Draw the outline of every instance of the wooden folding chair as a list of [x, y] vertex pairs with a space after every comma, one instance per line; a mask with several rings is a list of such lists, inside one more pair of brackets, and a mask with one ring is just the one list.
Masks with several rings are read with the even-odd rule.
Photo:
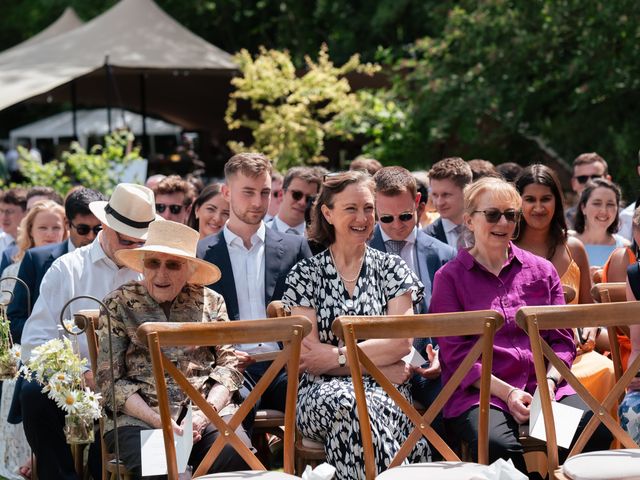
[[[616, 336], [610, 334], [618, 324], [626, 326], [640, 323], [640, 302], [623, 302], [603, 304], [526, 307], [520, 309], [516, 316], [516, 321], [529, 335], [534, 358], [535, 369], [540, 395], [547, 441], [547, 454], [550, 477], [561, 480], [590, 479], [623, 479], [640, 478], [640, 450], [637, 445], [612, 416], [611, 412], [640, 366], [640, 356], [636, 358], [629, 368], [616, 383], [602, 403], [598, 402], [572, 373], [540, 335], [540, 331], [556, 329], [604, 326], [609, 330], [611, 341], [617, 341]], [[563, 466], [559, 468], [559, 458], [549, 389], [547, 379], [547, 361], [556, 368], [559, 373], [573, 388], [594, 414], [591, 418], [575, 442]], [[604, 424], [626, 449], [581, 453], [587, 442], [600, 423]]]
[[[89, 353], [91, 369], [95, 379], [97, 367], [98, 341], [97, 332], [101, 327], [98, 309], [81, 310], [74, 314], [74, 322], [80, 329], [85, 331]], [[131, 473], [126, 469], [122, 463], [117, 464], [113, 453], [108, 452], [103, 438], [104, 430], [104, 422], [101, 418], [99, 421], [99, 432], [101, 439], [102, 480], [113, 480], [117, 479], [119, 470], [121, 480], [127, 480], [131, 479]], [[83, 464], [83, 449], [76, 448], [82, 446], [74, 445], [73, 453], [76, 470], [82, 478]]]
[[[301, 474], [308, 465], [315, 467], [322, 463], [326, 460], [326, 454], [323, 444], [310, 439], [306, 438], [296, 429], [295, 444], [295, 474]], [[270, 318], [277, 316], [288, 316], [289, 314], [282, 301], [273, 301], [267, 307], [267, 316]], [[270, 425], [259, 417], [262, 411], [260, 410], [256, 413], [256, 418], [253, 429]], [[270, 410], [262, 414], [268, 418]]]
[[[484, 310], [471, 312], [399, 316], [343, 316], [335, 320], [332, 326], [333, 333], [345, 342], [354, 389], [363, 445], [366, 479], [371, 480], [377, 476], [373, 445], [372, 434], [362, 376], [362, 366], [372, 376], [411, 421], [414, 428], [390, 464], [388, 470], [376, 478], [388, 480], [394, 478], [434, 478], [446, 471], [449, 478], [465, 479], [481, 473], [488, 461], [488, 441], [490, 386], [494, 332], [505, 322], [502, 315], [495, 311]], [[448, 336], [479, 336], [475, 344], [425, 413], [421, 415], [375, 365], [358, 345], [358, 340], [421, 337], [444, 337]], [[463, 462], [430, 425], [475, 363], [481, 356], [482, 362], [478, 448], [478, 463]], [[446, 461], [400, 466], [423, 435], [441, 454]]]
[[[591, 290], [591, 295], [596, 303], [607, 303], [626, 302], [626, 282], [611, 282], [609, 283], [602, 283], [594, 285]], [[619, 325], [613, 329], [613, 336], [614, 334], [618, 341], [610, 341], [611, 353], [611, 359], [614, 365], [614, 370], [617, 381], [621, 377], [626, 365], [626, 355], [624, 362], [622, 358], [621, 343], [623, 339], [619, 337], [622, 336], [629, 346], [629, 329], [627, 326]], [[609, 336], [611, 339], [612, 331], [608, 330]]]
[[[294, 469], [293, 452], [295, 425], [295, 411], [297, 396], [300, 351], [302, 338], [311, 331], [311, 322], [304, 316], [292, 316], [258, 320], [206, 323], [190, 323], [152, 322], [141, 325], [136, 332], [139, 341], [148, 342], [157, 389], [159, 408], [162, 421], [169, 480], [178, 480], [178, 475], [165, 376], [166, 371], [221, 433], [194, 473], [194, 478], [248, 478], [249, 472], [239, 472], [235, 475], [228, 473], [204, 475], [227, 443], [235, 449], [252, 469], [264, 472], [251, 472], [251, 478], [298, 478], [288, 474]], [[283, 349], [272, 362], [270, 366], [227, 424], [189, 382], [184, 375], [162, 352], [162, 347], [181, 346], [207, 346], [282, 341]], [[288, 380], [285, 411], [284, 454], [284, 473], [266, 472], [265, 467], [237, 435], [235, 431], [285, 364], [288, 370]]]

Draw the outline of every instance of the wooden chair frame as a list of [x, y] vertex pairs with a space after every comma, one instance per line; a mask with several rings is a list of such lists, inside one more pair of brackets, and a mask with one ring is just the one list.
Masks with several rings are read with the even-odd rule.
[[[477, 360], [482, 356], [482, 370], [480, 394], [480, 412], [478, 446], [478, 463], [488, 464], [488, 444], [490, 388], [494, 335], [504, 322], [502, 315], [492, 310], [470, 312], [398, 316], [343, 316], [336, 319], [331, 327], [335, 335], [344, 340], [355, 393], [363, 445], [366, 479], [373, 479], [376, 475], [376, 467], [370, 423], [362, 377], [364, 367], [401, 409], [413, 424], [414, 428], [388, 467], [398, 467], [406, 458], [421, 437], [425, 437], [442, 455], [446, 461], [460, 461], [459, 457], [446, 443], [430, 425]], [[447, 336], [479, 336], [474, 345], [428, 409], [421, 415], [387, 378], [358, 345], [358, 340], [422, 337], [443, 337]]]
[[[611, 303], [626, 302], [626, 282], [611, 282], [609, 283], [600, 283], [593, 286], [591, 290], [591, 295], [595, 302], [600, 303]], [[612, 335], [617, 336], [619, 333], [630, 337], [629, 326], [619, 325], [612, 328], [607, 328], [608, 334], [610, 340], [611, 354], [611, 359], [614, 365], [614, 372], [616, 380], [620, 379], [623, 372], [621, 354], [618, 341], [611, 341]]]
[[[311, 331], [311, 322], [304, 316], [292, 316], [267, 319], [228, 322], [198, 323], [150, 322], [140, 326], [136, 333], [139, 340], [148, 344], [157, 388], [159, 410], [162, 421], [169, 480], [178, 480], [178, 475], [165, 376], [165, 370], [208, 418], [220, 434], [194, 473], [194, 478], [206, 473], [226, 444], [230, 444], [254, 471], [267, 469], [240, 439], [235, 432], [277, 374], [287, 364], [288, 382], [286, 396], [284, 445], [284, 469], [286, 473], [293, 473], [293, 453], [295, 425], [295, 412], [298, 384], [299, 360], [302, 338]], [[184, 375], [162, 352], [162, 347], [179, 346], [211, 346], [225, 344], [235, 344], [279, 341], [283, 343], [283, 349], [278, 355], [227, 424], [200, 393], [189, 382]]]
[[[92, 372], [95, 378], [97, 367], [98, 345], [97, 332], [101, 327], [99, 313], [99, 309], [81, 310], [74, 314], [74, 322], [79, 329], [83, 330], [86, 336], [90, 362]], [[125, 480], [131, 478], [131, 473], [125, 468], [123, 464], [117, 464], [113, 462], [112, 454], [108, 452], [103, 438], [104, 428], [104, 422], [102, 418], [99, 421], [100, 442], [102, 465], [102, 479], [105, 480], [117, 478], [118, 474]], [[77, 472], [82, 472], [82, 467], [83, 457], [82, 452], [74, 452], [74, 460]], [[74, 448], [79, 447], [74, 444]]]
[[549, 345], [540, 335], [540, 331], [555, 329], [572, 329], [580, 327], [591, 327], [604, 326], [609, 330], [611, 342], [617, 342], [617, 337], [610, 334], [618, 325], [629, 326], [640, 322], [640, 302], [620, 302], [604, 304], [524, 307], [516, 313], [516, 321], [529, 335], [534, 358], [535, 372], [541, 399], [547, 442], [548, 471], [557, 478], [565, 478], [559, 470], [559, 460], [557, 442], [547, 377], [547, 361], [552, 364], [583, 400], [591, 411], [593, 415], [579, 436], [569, 453], [569, 457], [581, 453], [588, 440], [596, 429], [599, 423], [603, 423], [625, 448], [638, 448], [638, 446], [613, 417], [610, 412], [618, 400], [624, 393], [624, 389], [632, 379], [640, 366], [640, 356], [634, 360], [627, 370], [617, 381], [601, 404], [597, 401], [559, 358]]

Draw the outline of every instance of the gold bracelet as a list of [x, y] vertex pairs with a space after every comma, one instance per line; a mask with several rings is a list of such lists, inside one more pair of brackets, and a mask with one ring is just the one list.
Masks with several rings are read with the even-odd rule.
[[514, 391], [521, 390], [521, 389], [517, 387], [513, 387], [509, 392], [506, 398], [506, 403], [508, 403], [510, 397]]

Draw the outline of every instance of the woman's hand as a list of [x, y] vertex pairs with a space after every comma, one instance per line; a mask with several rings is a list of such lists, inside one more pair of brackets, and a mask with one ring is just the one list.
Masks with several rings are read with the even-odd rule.
[[246, 352], [238, 350], [235, 350], [235, 354], [237, 359], [237, 363], [236, 368], [240, 373], [244, 373], [245, 369], [251, 364], [255, 363], [254, 359]]
[[381, 372], [387, 377], [389, 381], [395, 384], [402, 384], [406, 382], [411, 376], [412, 372], [411, 366], [401, 360], [393, 364], [382, 367], [380, 367]]
[[418, 374], [425, 378], [430, 379], [434, 379], [439, 377], [441, 373], [441, 368], [439, 360], [439, 350], [433, 348], [433, 344], [427, 344], [426, 348], [426, 352], [430, 365], [426, 368], [420, 367], [416, 367], [412, 370]]
[[333, 345], [317, 342], [305, 337], [302, 341], [300, 359], [300, 372], [308, 372], [314, 375], [321, 375], [330, 370], [337, 368], [338, 355], [336, 349]]
[[513, 388], [508, 394], [506, 400], [505, 400], [510, 413], [519, 424], [524, 424], [529, 420], [530, 412], [530, 405], [532, 401], [532, 397], [529, 393], [518, 388]]

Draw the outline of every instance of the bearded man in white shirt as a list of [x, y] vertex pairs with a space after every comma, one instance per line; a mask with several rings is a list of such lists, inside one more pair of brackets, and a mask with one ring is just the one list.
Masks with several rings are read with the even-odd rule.
[[[22, 337], [22, 358], [28, 358], [34, 348], [58, 336], [59, 317], [64, 304], [77, 295], [89, 295], [101, 299], [116, 288], [131, 280], [139, 280], [141, 274], [117, 264], [114, 253], [119, 250], [136, 248], [144, 245], [149, 224], [156, 219], [154, 194], [149, 188], [131, 184], [119, 184], [108, 202], [102, 201], [91, 202], [89, 209], [102, 222], [102, 230], [93, 243], [62, 256], [54, 262], [43, 278], [39, 297], [25, 326]], [[72, 455], [63, 433], [64, 421], [64, 412], [41, 391], [42, 386], [33, 381], [23, 383], [20, 397], [25, 435], [36, 457], [38, 477], [42, 480], [77, 480]], [[73, 314], [83, 309], [94, 309], [98, 306], [90, 300], [83, 299], [72, 303], [65, 313], [65, 318], [72, 318]], [[79, 335], [78, 341], [81, 357], [89, 358], [85, 335]], [[94, 478], [99, 478], [100, 466], [98, 461], [90, 462], [90, 469]], [[84, 373], [87, 385], [95, 389], [91, 371]]]

